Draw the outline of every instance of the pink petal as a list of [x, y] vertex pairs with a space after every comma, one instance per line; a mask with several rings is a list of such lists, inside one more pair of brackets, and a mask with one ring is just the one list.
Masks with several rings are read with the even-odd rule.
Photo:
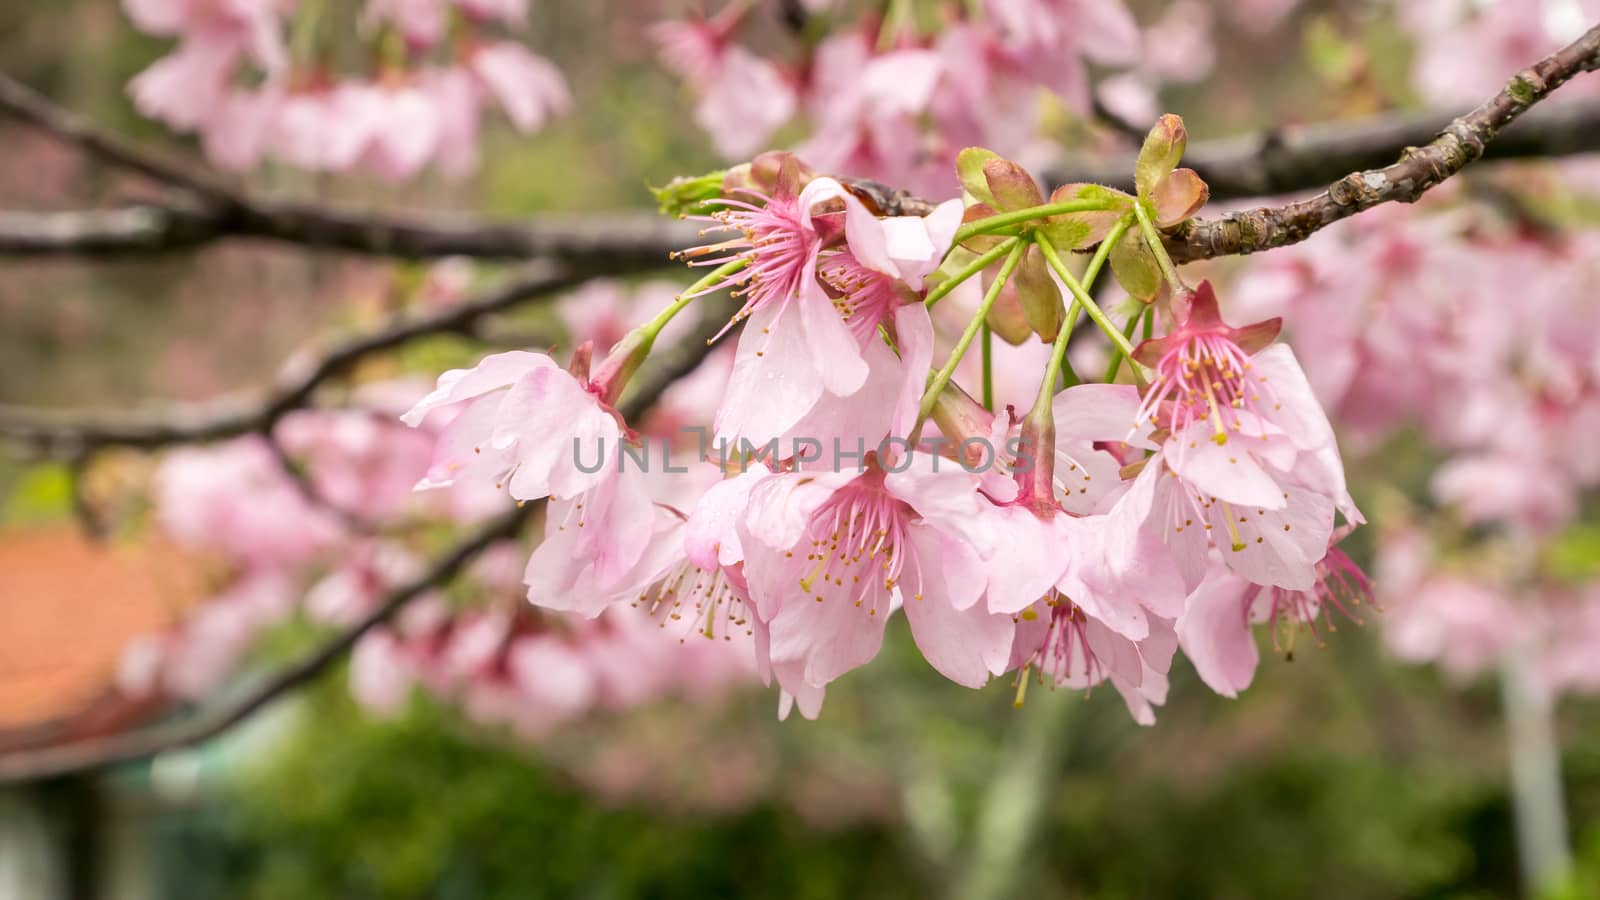
[[737, 476], [720, 481], [707, 490], [697, 502], [686, 524], [684, 546], [689, 560], [696, 566], [709, 570], [742, 562], [744, 557], [742, 545], [737, 529], [738, 521], [744, 516], [753, 488], [772, 474], [770, 469], [758, 462]]
[[815, 277], [813, 269], [802, 285], [798, 302], [811, 365], [816, 369], [826, 390], [837, 397], [848, 397], [861, 387], [868, 375], [868, 366], [862, 357], [859, 343]]
[[926, 374], [931, 365], [934, 345], [934, 331], [932, 321], [927, 309], [921, 303], [911, 303], [896, 309], [894, 316], [895, 332], [901, 355], [903, 377], [891, 425], [891, 434], [900, 437], [909, 436], [919, 412], [921, 400], [926, 386]]
[[988, 552], [987, 608], [990, 612], [1015, 614], [1035, 603], [1053, 588], [1065, 573], [1069, 559], [1068, 547], [1072, 534], [1065, 516], [1055, 515], [1042, 519], [1022, 507], [996, 507], [993, 513], [985, 517], [989, 543], [984, 549]]
[[1125, 442], [1144, 449], [1154, 449], [1155, 445], [1146, 439], [1151, 425], [1135, 421], [1140, 405], [1137, 388], [1130, 385], [1100, 384], [1079, 384], [1056, 395], [1052, 409], [1058, 441], [1084, 442], [1103, 441]]
[[[1211, 533], [1223, 561], [1230, 569], [1257, 584], [1277, 586], [1293, 590], [1308, 590], [1315, 582], [1315, 566], [1325, 554], [1333, 529], [1334, 509], [1332, 501], [1321, 494], [1288, 484], [1283, 491], [1288, 494], [1284, 508], [1277, 510], [1244, 509], [1215, 503], [1207, 515], [1213, 525]], [[1240, 537], [1236, 545], [1229, 529], [1230, 524]]]
[[1243, 592], [1249, 587], [1247, 582], [1225, 571], [1214, 570], [1188, 599], [1188, 607], [1176, 625], [1179, 642], [1203, 681], [1217, 693], [1226, 697], [1235, 697], [1251, 683], [1259, 658], [1253, 635], [1243, 614]]
[[[983, 605], [974, 603], [960, 610], [952, 600], [945, 571], [935, 574], [908, 566], [903, 575], [901, 589], [905, 596], [903, 608], [918, 648], [933, 667], [952, 681], [973, 688], [982, 687], [990, 677], [1005, 672], [1009, 664], [1014, 627], [1011, 615], [990, 613]], [[956, 549], [948, 537], [933, 529], [917, 527], [910, 532], [913, 551], [923, 566], [928, 566]]]
[[736, 442], [743, 438], [759, 446], [786, 433], [814, 407], [825, 389], [797, 320], [793, 316], [783, 317], [785, 306], [775, 305], [753, 312], [739, 336], [733, 373], [714, 421], [718, 439]]
[[1278, 480], [1261, 467], [1242, 441], [1233, 438], [1226, 444], [1219, 445], [1210, 439], [1210, 427], [1202, 422], [1180, 434], [1174, 434], [1172, 440], [1179, 447], [1163, 454], [1171, 468], [1185, 481], [1201, 493], [1229, 503], [1269, 509], [1280, 509], [1286, 504]]
[[[621, 436], [617, 422], [565, 369], [541, 368], [513, 385], [502, 402], [500, 418], [490, 444], [497, 448], [516, 447], [517, 467], [507, 486], [512, 497], [522, 500], [535, 500], [550, 496], [569, 498], [590, 489], [612, 475], [621, 465], [617, 458]], [[578, 466], [592, 467], [595, 459], [603, 454], [604, 462], [593, 472], [582, 471]]]
[[537, 369], [555, 367], [555, 363], [547, 355], [522, 351], [511, 351], [485, 357], [471, 369], [458, 369], [446, 371], [439, 377], [436, 388], [400, 417], [403, 422], [414, 427], [418, 425], [430, 410], [449, 404], [459, 402], [508, 386]]
[[558, 69], [547, 60], [530, 52], [525, 46], [512, 42], [499, 42], [475, 50], [468, 64], [493, 94], [516, 128], [525, 133], [540, 129], [549, 117], [566, 113], [571, 107], [571, 99], [564, 79]]

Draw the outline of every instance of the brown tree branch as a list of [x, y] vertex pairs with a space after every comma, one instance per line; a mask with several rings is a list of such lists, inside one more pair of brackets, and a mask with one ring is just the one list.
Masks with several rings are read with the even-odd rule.
[[1452, 120], [1434, 139], [1419, 147], [1408, 147], [1393, 164], [1344, 175], [1317, 196], [1276, 207], [1264, 207], [1233, 213], [1216, 220], [1191, 220], [1175, 230], [1166, 242], [1175, 261], [1180, 262], [1251, 253], [1297, 243], [1321, 228], [1384, 202], [1415, 202], [1427, 191], [1484, 156], [1491, 142], [1520, 116], [1577, 74], [1600, 68], [1600, 24], [1574, 42], [1516, 74], [1501, 92], [1467, 114]]
[[[1208, 184], [1212, 201], [1223, 201], [1292, 194], [1320, 187], [1354, 171], [1383, 166], [1396, 158], [1406, 148], [1428, 143], [1449, 126], [1458, 115], [1433, 110], [1318, 123], [1266, 133], [1192, 142], [1184, 155], [1183, 165], [1195, 170]], [[1554, 157], [1600, 151], [1600, 103], [1586, 100], [1547, 104], [1526, 114], [1485, 149], [1484, 160], [1506, 160]], [[1131, 154], [1101, 159], [1068, 159], [1044, 171], [1047, 183], [1095, 182], [1131, 191], [1135, 156]]]
[[470, 330], [482, 318], [581, 284], [585, 277], [553, 263], [534, 263], [461, 304], [435, 314], [397, 321], [388, 328], [341, 343], [285, 376], [276, 387], [261, 395], [202, 403], [178, 405], [132, 414], [72, 411], [48, 411], [0, 404], [0, 438], [52, 455], [68, 456], [111, 446], [151, 448], [173, 444], [219, 440], [252, 432], [268, 433], [286, 413], [307, 405], [317, 388], [348, 371], [357, 361], [425, 336]]
[[668, 265], [667, 253], [694, 241], [694, 226], [649, 215], [602, 215], [499, 222], [470, 215], [433, 212], [422, 214], [373, 213], [313, 203], [257, 196], [228, 182], [205, 167], [146, 150], [57, 105], [12, 77], [0, 73], [0, 109], [56, 136], [109, 163], [140, 174], [181, 194], [180, 202], [140, 204], [112, 210], [41, 213], [0, 212], [0, 252], [22, 255], [63, 254], [111, 255], [188, 249], [224, 237], [258, 238], [313, 247], [407, 258], [432, 258], [456, 255], [505, 260], [556, 259], [580, 269], [598, 272], [631, 271]]
[[[695, 243], [694, 226], [643, 213], [491, 221], [475, 215], [375, 213], [250, 195], [190, 163], [175, 163], [104, 132], [0, 73], [0, 107], [111, 162], [183, 191], [183, 200], [99, 210], [56, 212], [0, 212], [0, 254], [113, 256], [189, 250], [222, 238], [244, 237], [351, 252], [419, 258], [459, 255], [488, 259], [553, 258], [590, 271], [633, 270], [665, 265], [668, 252]], [[1321, 187], [1350, 172], [1386, 164], [1408, 147], [1425, 144], [1453, 123], [1450, 115], [1430, 112], [1313, 125], [1271, 134], [1191, 143], [1184, 161], [1209, 183], [1214, 201], [1287, 194]], [[1484, 148], [1486, 159], [1549, 157], [1600, 150], [1600, 103], [1567, 103], [1530, 113]], [[1131, 179], [1133, 156], [1122, 155], [1100, 160], [1070, 159], [1044, 173], [1050, 184], [1086, 181], [1122, 186]], [[927, 206], [916, 198], [898, 193], [884, 211], [913, 213]]]
[[41, 94], [6, 74], [0, 72], [0, 109], [66, 141], [107, 162], [140, 174], [159, 184], [180, 189], [201, 198], [226, 203], [233, 197], [235, 189], [203, 167], [150, 151], [114, 133], [101, 129], [89, 119], [56, 104]]
[[[509, 511], [469, 534], [433, 563], [422, 575], [392, 591], [377, 608], [292, 662], [255, 682], [234, 698], [173, 721], [133, 731], [61, 745], [0, 755], [0, 784], [39, 780], [86, 772], [150, 757], [162, 752], [193, 746], [219, 735], [247, 719], [276, 700], [315, 680], [341, 659], [366, 634], [386, 622], [418, 596], [449, 583], [475, 556], [497, 541], [518, 536], [539, 504], [529, 504]], [[696, 368], [710, 352], [710, 340], [724, 319], [713, 308], [681, 343], [654, 356], [619, 410], [626, 419], [635, 420], [657, 402], [670, 385]]]
[[36, 212], [0, 211], [0, 255], [117, 257], [188, 251], [224, 238], [254, 238], [310, 248], [428, 260], [455, 255], [492, 260], [554, 259], [594, 274], [615, 274], [667, 267], [669, 252], [693, 244], [699, 232], [695, 225], [639, 212], [540, 217], [519, 221], [494, 221], [467, 214], [368, 213], [305, 203], [249, 198], [247, 206], [227, 208], [189, 202], [131, 204], [107, 209]]

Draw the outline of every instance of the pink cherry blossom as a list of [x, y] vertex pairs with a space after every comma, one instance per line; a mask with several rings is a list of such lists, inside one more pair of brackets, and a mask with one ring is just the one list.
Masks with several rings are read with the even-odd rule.
[[770, 63], [739, 46], [732, 46], [723, 53], [717, 76], [695, 108], [694, 119], [711, 137], [718, 152], [728, 159], [744, 159], [763, 149], [770, 135], [793, 116], [796, 106], [795, 91], [782, 72]]
[[376, 715], [389, 716], [401, 712], [411, 695], [416, 682], [411, 661], [403, 644], [389, 630], [379, 629], [364, 636], [352, 650], [350, 665], [350, 689], [352, 697], [367, 711]]
[[145, 116], [165, 122], [175, 128], [189, 130], [200, 126], [224, 98], [227, 83], [237, 63], [242, 48], [236, 41], [185, 41], [175, 52], [151, 65], [129, 83], [129, 91], [138, 110]]
[[154, 481], [159, 519], [166, 532], [180, 544], [197, 550], [220, 552], [247, 568], [266, 568], [305, 562], [333, 546], [344, 534], [340, 523], [323, 509], [312, 505], [286, 472], [264, 440], [249, 436], [211, 447], [184, 448], [173, 452], [163, 461]]
[[[848, 398], [869, 387], [869, 396], [898, 393], [901, 380], [922, 377], [919, 367], [902, 365], [875, 337], [875, 328], [886, 321], [899, 295], [880, 280], [865, 281], [866, 270], [915, 286], [938, 264], [959, 222], [959, 202], [939, 207], [930, 217], [879, 220], [834, 179], [817, 178], [798, 191], [799, 165], [786, 158], [771, 196], [750, 193], [750, 200], [732, 200], [717, 220], [739, 236], [696, 252], [729, 254], [698, 262], [701, 266], [745, 258], [750, 263], [720, 286], [739, 286], [747, 299], [735, 319], [745, 321], [729, 390], [715, 422], [719, 436], [730, 441], [745, 439], [760, 445], [792, 431], [827, 397]], [[886, 404], [870, 402], [866, 419], [842, 409], [828, 421], [811, 420], [807, 434], [814, 437], [851, 434], [874, 444], [888, 431], [888, 420], [869, 415]], [[912, 305], [895, 312], [895, 325], [912, 345], [932, 347], [916, 335], [928, 332], [927, 316]], [[835, 301], [817, 276], [820, 262], [847, 253], [855, 260], [831, 262], [828, 270], [845, 296]], [[826, 210], [842, 203], [842, 215]], [[833, 249], [841, 237], [849, 249]]]
[[1018, 669], [1019, 690], [1025, 690], [1027, 678], [1049, 679], [1050, 686], [1087, 690], [1110, 679], [1138, 724], [1151, 726], [1155, 721], [1153, 707], [1164, 704], [1168, 688], [1167, 674], [1177, 643], [1171, 624], [1162, 619], [1143, 641], [1129, 641], [1059, 595], [1053, 595], [1024, 611], [1019, 618], [1012, 654], [1013, 667]]
[[398, 30], [411, 48], [424, 49], [436, 46], [445, 38], [451, 4], [446, 0], [366, 0], [362, 10], [362, 21], [368, 28], [387, 24]]
[[655, 23], [649, 29], [649, 35], [657, 46], [664, 65], [697, 90], [704, 90], [720, 76], [733, 31], [746, 9], [731, 3], [713, 18], [692, 17]]
[[563, 115], [571, 110], [572, 100], [560, 71], [549, 61], [534, 54], [520, 44], [509, 42], [499, 42], [473, 48], [466, 64], [489, 94], [493, 96], [516, 128], [524, 133], [538, 131], [551, 118]]
[[433, 409], [451, 408], [456, 415], [441, 431], [428, 472], [418, 487], [442, 487], [464, 477], [503, 483], [513, 498], [528, 501], [552, 496], [567, 500], [596, 486], [616, 469], [601, 465], [592, 472], [581, 471], [577, 453], [616, 451], [622, 434], [616, 415], [593, 390], [593, 384], [559, 368], [548, 356], [520, 350], [488, 356], [471, 370], [451, 370], [440, 376], [437, 388], [400, 417], [407, 424], [416, 428]]
[[524, 576], [530, 602], [543, 607], [594, 617], [612, 604], [633, 599], [659, 572], [661, 554], [671, 554], [675, 516], [655, 505], [646, 483], [646, 476], [624, 459], [617, 450], [603, 465], [617, 474], [598, 480], [592, 488], [571, 498], [552, 501], [546, 513], [544, 538], [529, 559]]
[[1274, 648], [1292, 660], [1297, 633], [1304, 628], [1319, 647], [1323, 645], [1324, 634], [1337, 631], [1336, 617], [1360, 625], [1359, 606], [1373, 604], [1373, 586], [1361, 569], [1339, 549], [1330, 546], [1316, 568], [1316, 581], [1310, 589], [1297, 590], [1251, 583], [1216, 563], [1188, 599], [1184, 613], [1176, 625], [1180, 644], [1205, 683], [1222, 696], [1234, 697], [1251, 683], [1258, 658], [1251, 625], [1268, 623]]
[[901, 472], [887, 472], [875, 465], [860, 473], [778, 474], [760, 481], [751, 491], [741, 539], [750, 594], [759, 617], [770, 625], [770, 663], [780, 685], [797, 697], [813, 696], [829, 682], [876, 656], [887, 619], [897, 607], [903, 607], [915, 641], [932, 666], [956, 682], [976, 688], [1008, 667], [1013, 626], [1010, 615], [990, 612], [980, 600], [988, 580], [982, 559], [964, 536], [982, 510], [975, 476], [952, 466], [938, 471], [932, 458], [915, 453]]
[[1497, 666], [1527, 627], [1527, 617], [1494, 587], [1461, 576], [1442, 575], [1427, 579], [1403, 597], [1386, 590], [1385, 641], [1392, 653], [1407, 661], [1437, 663], [1449, 676], [1462, 681]]

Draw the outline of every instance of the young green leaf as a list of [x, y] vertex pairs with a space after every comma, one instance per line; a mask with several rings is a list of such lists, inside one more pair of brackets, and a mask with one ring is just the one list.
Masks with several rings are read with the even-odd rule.
[[1186, 146], [1187, 133], [1181, 117], [1167, 113], [1159, 119], [1147, 136], [1136, 161], [1135, 181], [1139, 198], [1149, 199], [1157, 184], [1176, 168]]
[[1158, 263], [1141, 234], [1136, 231], [1130, 231], [1110, 250], [1109, 261], [1117, 281], [1132, 298], [1146, 303], [1153, 302], [1159, 294], [1162, 284], [1162, 274]]
[[957, 173], [964, 190], [976, 200], [992, 207], [996, 205], [983, 171], [984, 164], [990, 160], [999, 159], [998, 154], [984, 148], [968, 147], [959, 152], [956, 162]]
[[1053, 342], [1063, 323], [1065, 312], [1060, 290], [1050, 275], [1044, 258], [1037, 245], [1030, 245], [1017, 269], [1014, 282], [1018, 301], [1028, 324], [1045, 342]]

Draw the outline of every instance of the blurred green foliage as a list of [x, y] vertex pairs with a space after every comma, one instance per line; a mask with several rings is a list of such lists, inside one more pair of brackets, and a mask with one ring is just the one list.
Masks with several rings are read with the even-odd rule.
[[[651, 759], [652, 775], [666, 783], [687, 760], [616, 723], [587, 726], [576, 755], [559, 734], [545, 751], [475, 732], [452, 713], [419, 701], [408, 715], [392, 721], [368, 720], [352, 707], [340, 682], [330, 681], [309, 697], [290, 734], [269, 752], [233, 759], [207, 855], [229, 861], [219, 895], [255, 898], [461, 898], [948, 897], [970, 859], [970, 835], [983, 795], [1029, 707], [1013, 712], [1003, 686], [974, 694], [933, 682], [897, 635], [882, 666], [837, 684], [824, 721], [776, 723], [765, 693], [706, 718], [683, 717], [678, 729], [723, 730], [776, 754], [775, 781], [748, 804], [717, 812], [642, 796], [600, 799], [574, 775], [573, 758], [625, 743]], [[1354, 634], [1294, 665], [1267, 658], [1258, 685], [1240, 702], [1214, 699], [1185, 670], [1177, 673], [1173, 703], [1153, 730], [1134, 727], [1111, 691], [1070, 702], [1054, 769], [1039, 774], [1045, 819], [1011, 872], [1016, 895], [1038, 898], [1375, 898], [1453, 900], [1517, 896], [1517, 870], [1492, 692], [1472, 690], [1452, 701], [1429, 673], [1363, 670], [1375, 652], [1366, 635]], [[1562, 899], [1591, 896], [1600, 856], [1600, 734], [1569, 727], [1567, 778], [1583, 866]], [[952, 842], [942, 846], [901, 804], [830, 824], [800, 799], [820, 778], [831, 790], [902, 797], [930, 772], [947, 795]], [[192, 850], [167, 875], [177, 884], [194, 861]], [[1573, 703], [1566, 718], [1582, 726], [1593, 710]], [[670, 724], [681, 710], [659, 711]]]
[[443, 713], [420, 704], [410, 716], [396, 722], [365, 722], [352, 718], [342, 697], [323, 696], [298, 737], [266, 765], [235, 784], [234, 838], [254, 852], [241, 853], [235, 896], [258, 898], [437, 898], [441, 900], [491, 900], [534, 897], [633, 898], [920, 896], [927, 890], [902, 869], [890, 830], [861, 826], [835, 831], [812, 830], [792, 813], [768, 802], [736, 815], [670, 815], [640, 807], [602, 807], [527, 750], [461, 738]]

